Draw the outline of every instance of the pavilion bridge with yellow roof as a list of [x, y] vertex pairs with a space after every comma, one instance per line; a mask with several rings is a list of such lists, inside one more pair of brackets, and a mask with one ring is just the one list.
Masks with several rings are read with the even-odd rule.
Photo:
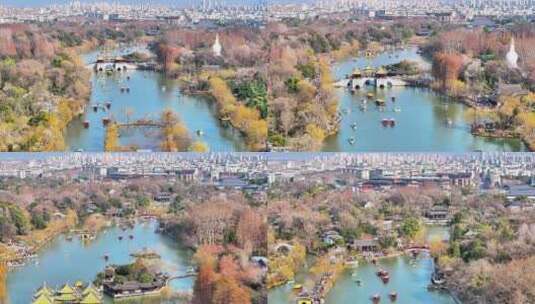
[[67, 283], [57, 290], [50, 288], [45, 284], [34, 294], [32, 304], [101, 304], [103, 298], [102, 291], [99, 290], [90, 283], [86, 285], [81, 282], [76, 282], [73, 287]]
[[360, 89], [366, 86], [373, 86], [379, 88], [386, 88], [396, 86], [405, 86], [408, 84], [399, 77], [389, 75], [389, 72], [383, 67], [375, 69], [370, 66], [368, 66], [362, 70], [358, 69], [359, 68], [354, 69], [347, 82], [347, 85], [350, 89], [355, 90]]

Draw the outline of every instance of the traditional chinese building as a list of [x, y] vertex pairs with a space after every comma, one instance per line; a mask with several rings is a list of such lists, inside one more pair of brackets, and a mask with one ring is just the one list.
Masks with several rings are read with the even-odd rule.
[[85, 285], [81, 282], [76, 282], [75, 286], [70, 286], [68, 283], [59, 289], [55, 290], [50, 288], [45, 284], [34, 294], [32, 304], [55, 304], [59, 303], [80, 304], [102, 304], [102, 293], [91, 284]]

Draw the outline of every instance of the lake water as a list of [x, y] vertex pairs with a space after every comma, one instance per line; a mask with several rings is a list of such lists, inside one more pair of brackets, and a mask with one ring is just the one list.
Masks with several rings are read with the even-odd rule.
[[[181, 93], [175, 80], [169, 79], [160, 73], [152, 71], [131, 70], [126, 72], [118, 72], [111, 75], [104, 73], [92, 73], [91, 80], [92, 89], [90, 101], [82, 117], [73, 120], [69, 125], [66, 132], [66, 143], [69, 150], [104, 151], [105, 128], [101, 119], [108, 117], [120, 123], [131, 122], [140, 119], [150, 119], [157, 120], [165, 109], [171, 109], [182, 121], [189, 131], [191, 138], [205, 142], [211, 151], [221, 152], [244, 151], [245, 145], [242, 137], [235, 129], [223, 127], [217, 118], [214, 103], [204, 97], [196, 96], [187, 96]], [[120, 145], [133, 145], [140, 149], [159, 150], [160, 141], [158, 128], [122, 128], [120, 135]], [[148, 51], [139, 47], [127, 47], [115, 51], [115, 55], [125, 54], [134, 51]], [[109, 111], [103, 107], [94, 112], [92, 105], [98, 103], [103, 104], [108, 101], [112, 102]], [[99, 52], [93, 52], [85, 55], [83, 59], [87, 63], [93, 63]], [[130, 93], [120, 92], [122, 87], [130, 87]], [[86, 130], [82, 124], [87, 120], [90, 125]], [[196, 130], [202, 130], [204, 134], [200, 137]]]
[[[161, 257], [161, 266], [164, 271], [173, 274], [184, 274], [191, 266], [191, 251], [182, 247], [167, 236], [155, 233], [158, 223], [155, 221], [144, 223], [137, 223], [134, 228], [125, 231], [115, 226], [98, 234], [96, 239], [89, 242], [82, 242], [77, 236], [71, 241], [66, 240], [65, 236], [61, 236], [52, 242], [38, 254], [37, 263], [29, 263], [23, 267], [17, 268], [8, 274], [7, 285], [9, 304], [26, 304], [31, 303], [32, 297], [36, 290], [46, 282], [49, 287], [59, 287], [66, 283], [73, 285], [75, 281], [92, 282], [96, 277], [97, 273], [103, 271], [106, 265], [113, 264], [126, 264], [135, 261], [129, 254], [148, 248], [157, 252]], [[170, 282], [171, 290], [187, 292], [193, 290], [194, 278], [179, 279]], [[140, 299], [126, 303], [166, 303], [165, 301], [156, 299]], [[108, 263], [102, 258], [105, 254], [109, 255]], [[135, 239], [129, 240], [128, 235], [133, 235]], [[119, 241], [118, 236], [123, 236], [123, 240]], [[171, 303], [181, 303], [175, 300]], [[109, 299], [105, 303], [112, 303]]]
[[[340, 151], [348, 152], [352, 151], [383, 152], [439, 151], [445, 152], [492, 151], [525, 151], [526, 147], [520, 140], [512, 139], [490, 139], [472, 136], [465, 113], [467, 106], [439, 95], [428, 89], [420, 88], [397, 87], [382, 89], [377, 89], [369, 86], [358, 91], [353, 95], [343, 87], [336, 90], [340, 100], [340, 110], [344, 110], [348, 114], [343, 114], [339, 133], [326, 139], [323, 150], [331, 152]], [[384, 53], [372, 59], [360, 58], [345, 60], [334, 65], [333, 74], [337, 80], [345, 78], [357, 67], [361, 70], [367, 66], [378, 67], [399, 62], [404, 59], [417, 62], [425, 68], [429, 68], [429, 64], [418, 54], [416, 48], [409, 48], [404, 50], [396, 51], [391, 54]], [[383, 127], [380, 120], [393, 117], [396, 121], [396, 127]], [[377, 98], [385, 99], [386, 103], [384, 112], [374, 105]], [[365, 100], [368, 93], [372, 93], [375, 97], [367, 101], [367, 110], [361, 111], [362, 100]], [[349, 141], [350, 137], [355, 139], [353, 146]], [[354, 122], [357, 126], [356, 131], [351, 127]], [[396, 102], [391, 102], [391, 97], [396, 97]], [[394, 108], [398, 108], [400, 112], [394, 112]], [[448, 126], [448, 119], [453, 123]]]
[[[397, 303], [422, 303], [445, 304], [455, 304], [454, 300], [449, 294], [435, 291], [430, 291], [426, 288], [430, 283], [431, 275], [433, 271], [433, 260], [427, 255], [422, 254], [414, 260], [412, 257], [402, 256], [390, 258], [380, 259], [377, 266], [367, 262], [363, 262], [353, 270], [349, 269], [343, 272], [327, 295], [325, 304], [352, 303], [371, 303], [370, 297], [376, 293], [381, 295], [381, 303], [389, 303], [389, 293], [394, 291], [398, 293]], [[295, 294], [292, 289], [292, 284], [275, 287], [269, 291], [269, 304], [295, 304]], [[446, 240], [450, 237], [447, 227], [431, 226], [426, 231], [429, 239], [436, 237]], [[313, 286], [313, 281], [308, 276], [306, 269], [313, 265], [313, 261], [309, 259], [306, 266], [297, 273], [295, 281], [306, 286]], [[384, 284], [376, 274], [379, 267], [388, 271], [390, 275], [390, 280], [388, 284]], [[356, 284], [357, 279], [362, 281], [361, 287]]]

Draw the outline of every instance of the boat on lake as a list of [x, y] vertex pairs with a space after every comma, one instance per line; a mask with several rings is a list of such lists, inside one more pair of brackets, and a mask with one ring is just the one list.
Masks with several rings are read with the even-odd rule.
[[395, 119], [391, 118], [383, 118], [381, 122], [384, 127], [389, 127], [387, 126], [394, 127], [396, 123]]
[[388, 271], [384, 270], [385, 269], [381, 269], [375, 274], [381, 279], [384, 284], [388, 283], [390, 278], [389, 275]]

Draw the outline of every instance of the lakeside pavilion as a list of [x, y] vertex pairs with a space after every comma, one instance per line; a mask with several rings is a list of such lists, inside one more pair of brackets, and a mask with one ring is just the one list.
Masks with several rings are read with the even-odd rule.
[[81, 282], [76, 282], [74, 286], [71, 286], [67, 283], [57, 290], [54, 290], [48, 287], [45, 283], [34, 295], [32, 304], [102, 304], [102, 293], [90, 283], [86, 286]]

